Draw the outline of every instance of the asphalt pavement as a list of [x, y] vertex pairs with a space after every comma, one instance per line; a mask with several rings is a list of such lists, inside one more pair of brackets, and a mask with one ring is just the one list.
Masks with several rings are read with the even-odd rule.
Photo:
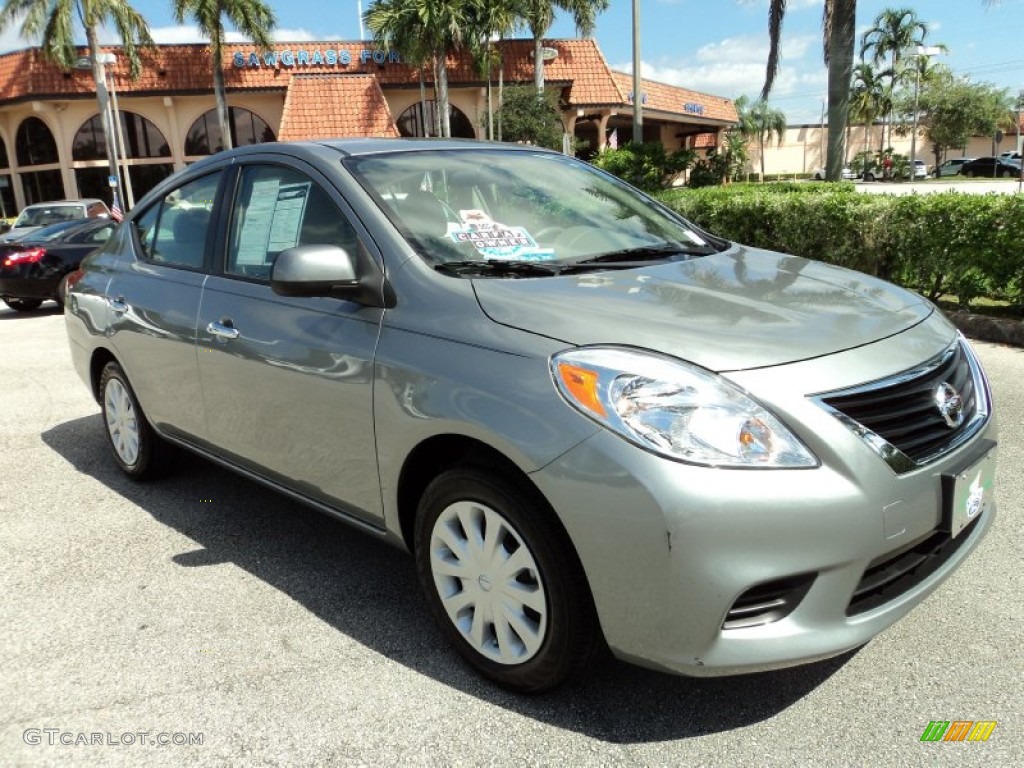
[[[172, 476], [151, 484], [135, 484], [121, 475], [108, 454], [98, 407], [72, 369], [60, 312], [18, 314], [3, 308], [0, 319], [0, 766], [110, 765], [114, 766], [355, 765], [390, 766], [856, 766], [1015, 765], [1024, 751], [1024, 552], [1021, 469], [1024, 464], [1024, 349], [980, 343], [976, 345], [990, 376], [1001, 423], [997, 495], [1000, 514], [990, 535], [957, 573], [908, 617], [856, 652], [822, 663], [780, 672], [710, 680], [675, 678], [606, 659], [587, 678], [541, 697], [518, 697], [484, 683], [458, 661], [432, 624], [408, 555], [198, 459], [183, 459]], [[985, 742], [920, 742], [923, 731], [934, 720], [997, 722]]]

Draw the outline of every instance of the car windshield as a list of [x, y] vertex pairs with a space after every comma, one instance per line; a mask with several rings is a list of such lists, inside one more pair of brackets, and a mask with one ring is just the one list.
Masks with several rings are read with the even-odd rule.
[[85, 218], [85, 212], [83, 206], [72, 206], [68, 205], [62, 206], [52, 205], [54, 206], [31, 206], [24, 208], [12, 226], [17, 227], [31, 226], [40, 227], [62, 222]]
[[[559, 268], [586, 263], [603, 268], [686, 257], [716, 249], [699, 233], [631, 188], [579, 161], [545, 151], [512, 151], [483, 148], [402, 152], [351, 157], [345, 163], [427, 262], [435, 266], [458, 265], [457, 275], [475, 263], [488, 263], [494, 276], [559, 274]], [[524, 271], [510, 266], [527, 262], [540, 268]]]

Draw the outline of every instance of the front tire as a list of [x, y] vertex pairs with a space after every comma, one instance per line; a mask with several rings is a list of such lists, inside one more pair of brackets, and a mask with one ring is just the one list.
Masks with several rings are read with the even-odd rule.
[[164, 467], [164, 443], [155, 433], [142, 410], [122, 368], [116, 362], [109, 362], [102, 371], [99, 387], [101, 405], [108, 443], [116, 461], [124, 473], [137, 480], [152, 479], [161, 473]]
[[430, 484], [421, 499], [417, 515], [414, 547], [418, 574], [436, 622], [464, 659], [485, 677], [506, 688], [523, 693], [538, 693], [555, 687], [587, 666], [597, 646], [597, 620], [586, 581], [573, 546], [546, 503], [533, 488], [490, 470], [464, 466], [442, 473]]
[[7, 298], [2, 301], [10, 308], [19, 312], [26, 312], [36, 310], [42, 303], [42, 299]]

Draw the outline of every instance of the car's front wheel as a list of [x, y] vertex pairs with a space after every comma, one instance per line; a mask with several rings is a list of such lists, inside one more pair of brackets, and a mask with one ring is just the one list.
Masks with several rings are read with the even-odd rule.
[[164, 443], [155, 433], [142, 410], [123, 370], [116, 362], [110, 362], [103, 369], [99, 385], [102, 413], [109, 445], [118, 464], [125, 473], [136, 479], [149, 479], [158, 475], [163, 468]]
[[6, 305], [15, 311], [24, 312], [33, 311], [39, 307], [42, 303], [41, 299], [7, 298], [3, 300]]
[[464, 466], [442, 473], [429, 485], [420, 502], [415, 530], [415, 551], [418, 574], [437, 623], [462, 656], [484, 676], [509, 689], [533, 694], [555, 687], [587, 665], [597, 646], [597, 621], [583, 571], [567, 535], [554, 518], [554, 514], [535, 490], [494, 471]]

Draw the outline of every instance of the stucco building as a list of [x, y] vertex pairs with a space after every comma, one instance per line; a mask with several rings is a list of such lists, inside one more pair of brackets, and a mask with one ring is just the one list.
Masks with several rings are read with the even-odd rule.
[[[225, 46], [222, 63], [232, 116], [233, 144], [348, 136], [424, 136], [433, 122], [431, 83], [427, 73], [427, 103], [421, 102], [419, 70], [403, 62], [399, 53], [376, 50], [370, 42], [329, 42], [276, 43], [268, 53], [246, 45]], [[28, 203], [65, 198], [100, 197], [110, 201], [109, 173], [92, 73], [88, 68], [64, 71], [44, 59], [37, 47], [0, 56], [0, 215], [9, 216]], [[128, 206], [170, 173], [217, 150], [222, 144], [214, 107], [210, 53], [207, 45], [166, 45], [143, 53], [142, 76], [132, 81], [122, 56], [106, 69], [120, 115], [120, 174]], [[633, 105], [632, 76], [611, 70], [593, 39], [546, 40], [545, 86], [558, 91], [565, 130], [592, 153], [615, 139], [623, 143], [632, 137]], [[716, 147], [723, 131], [736, 122], [736, 110], [729, 99], [645, 80], [642, 89], [645, 141], [661, 141], [667, 149]], [[453, 136], [485, 138], [488, 115], [485, 82], [467, 54], [453, 55], [447, 61]], [[505, 85], [533, 83], [532, 41], [510, 40], [500, 43], [503, 62], [501, 78]]]

